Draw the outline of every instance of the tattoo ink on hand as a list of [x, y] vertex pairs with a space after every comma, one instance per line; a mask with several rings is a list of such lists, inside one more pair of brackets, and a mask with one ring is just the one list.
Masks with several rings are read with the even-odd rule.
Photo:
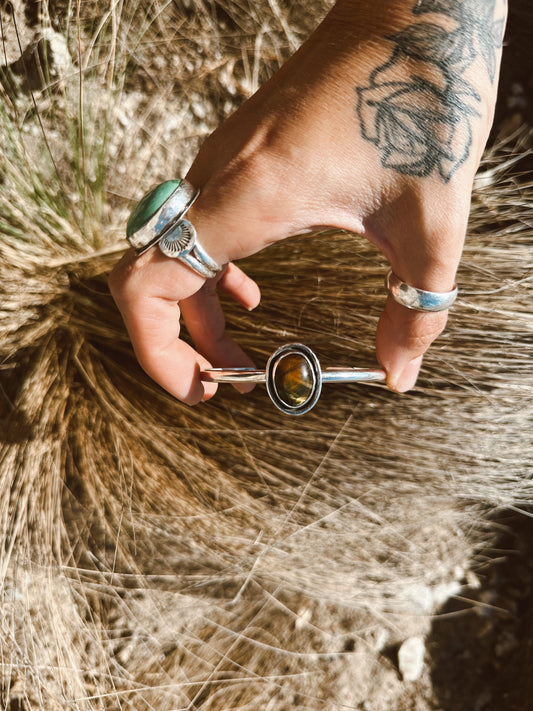
[[357, 111], [363, 138], [375, 144], [380, 152], [382, 165], [404, 174], [422, 177], [436, 172], [444, 182], [448, 182], [459, 167], [469, 156], [472, 143], [472, 119], [478, 117], [481, 97], [465, 77], [466, 70], [477, 60], [484, 66], [492, 84], [496, 75], [498, 54], [502, 44], [504, 19], [494, 19], [496, 0], [419, 0], [411, 13], [422, 18], [387, 39], [394, 43], [393, 53], [389, 60], [371, 73], [368, 86], [357, 88]]

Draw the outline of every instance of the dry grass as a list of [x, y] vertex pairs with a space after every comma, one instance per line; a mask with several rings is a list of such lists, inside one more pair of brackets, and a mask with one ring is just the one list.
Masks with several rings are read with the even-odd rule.
[[[271, 408], [261, 387], [245, 398], [222, 386], [214, 402], [192, 409], [179, 405], [149, 381], [138, 368], [105, 282], [129, 206], [152, 181], [183, 170], [201, 139], [275, 68], [308, 31], [311, 13], [275, 3], [143, 4], [97, 2], [51, 6], [43, 21], [66, 36], [73, 65], [51, 66], [45, 89], [25, 92], [16, 76], [5, 82], [6, 105], [2, 114], [0, 284], [0, 517], [2, 594], [1, 657], [3, 706], [9, 709], [231, 709], [356, 708], [370, 697], [388, 709], [407, 708], [395, 671], [378, 660], [380, 648], [425, 628], [444, 591], [466, 585], [467, 571], [477, 569], [476, 551], [495, 539], [486, 512], [506, 507], [530, 508], [532, 501], [531, 254], [533, 185], [518, 174], [531, 137], [524, 131], [487, 154], [475, 191], [469, 234], [459, 279], [462, 293], [445, 334], [428, 355], [420, 386], [402, 398], [380, 387], [328, 389], [316, 409], [296, 423]], [[321, 237], [291, 240], [245, 262], [263, 290], [263, 306], [252, 316], [228, 304], [228, 326], [259, 363], [282, 342], [297, 340], [312, 344], [325, 363], [371, 363], [376, 322], [383, 303], [384, 262], [369, 245], [352, 235], [337, 235], [335, 261], [321, 262]]]

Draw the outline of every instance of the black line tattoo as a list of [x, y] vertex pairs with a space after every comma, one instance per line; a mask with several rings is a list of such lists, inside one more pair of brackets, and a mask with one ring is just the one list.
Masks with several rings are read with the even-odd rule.
[[395, 45], [390, 59], [371, 73], [368, 86], [357, 88], [357, 111], [363, 138], [375, 144], [380, 152], [382, 165], [404, 174], [423, 177], [436, 171], [446, 183], [469, 156], [472, 141], [471, 120], [479, 115], [480, 95], [464, 77], [465, 72], [478, 57], [484, 66], [492, 84], [496, 76], [498, 55], [502, 45], [504, 20], [495, 18], [496, 0], [418, 0], [412, 12], [421, 19], [388, 38]]

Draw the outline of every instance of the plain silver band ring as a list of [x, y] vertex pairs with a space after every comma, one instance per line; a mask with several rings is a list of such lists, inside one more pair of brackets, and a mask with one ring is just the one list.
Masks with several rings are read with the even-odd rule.
[[446, 310], [450, 308], [456, 300], [458, 292], [457, 285], [450, 292], [435, 292], [423, 290], [413, 287], [406, 283], [401, 281], [391, 270], [387, 275], [386, 280], [386, 288], [389, 295], [398, 303], [410, 309], [425, 312], [437, 312]]

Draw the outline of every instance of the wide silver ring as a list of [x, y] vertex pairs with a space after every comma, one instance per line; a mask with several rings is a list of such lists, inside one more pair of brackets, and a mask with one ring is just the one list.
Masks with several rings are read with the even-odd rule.
[[333, 367], [322, 369], [318, 358], [312, 349], [303, 344], [294, 343], [281, 346], [268, 359], [265, 370], [250, 368], [215, 368], [203, 371], [200, 375], [202, 381], [220, 383], [262, 383], [266, 385], [267, 392], [274, 405], [284, 413], [292, 415], [301, 415], [312, 409], [320, 397], [323, 383], [361, 383], [385, 381], [386, 375], [383, 370], [375, 368], [368, 369], [355, 367], [343, 368]]
[[213, 259], [209, 255], [201, 245], [198, 240], [196, 231], [191, 222], [185, 219], [181, 219], [178, 223], [173, 226], [171, 230], [165, 232], [157, 243], [160, 249], [166, 256], [178, 259], [202, 276], [206, 278], [211, 278], [221, 271], [221, 266]]
[[385, 283], [388, 294], [398, 303], [410, 309], [426, 312], [437, 312], [446, 310], [450, 308], [456, 300], [458, 292], [457, 285], [450, 292], [435, 292], [423, 290], [413, 287], [406, 283], [401, 281], [391, 270], [387, 275]]

